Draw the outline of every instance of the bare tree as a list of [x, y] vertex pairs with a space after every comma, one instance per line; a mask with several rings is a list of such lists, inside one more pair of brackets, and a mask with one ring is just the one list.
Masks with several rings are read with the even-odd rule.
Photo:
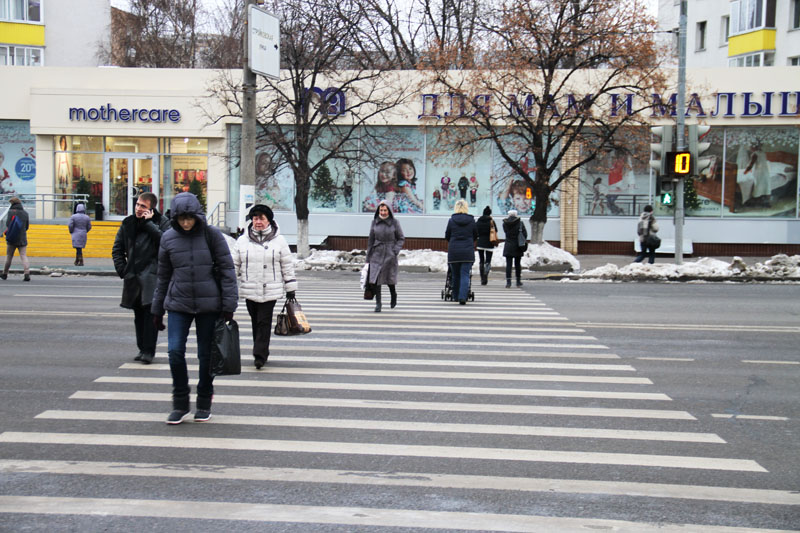
[[201, 66], [205, 68], [240, 68], [243, 62], [242, 37], [246, 25], [245, 0], [222, 0], [215, 11], [208, 13], [208, 30], [200, 37], [199, 57]]
[[200, 6], [197, 0], [131, 0], [129, 13], [112, 7], [111, 34], [111, 42], [103, 45], [98, 55], [105, 61], [111, 64], [124, 67], [166, 68], [192, 68], [196, 66], [198, 41], [197, 26]]
[[[370, 121], [403, 102], [409, 91], [401, 76], [371, 64], [369, 51], [362, 50], [354, 38], [357, 29], [363, 22], [364, 13], [357, 0], [286, 0], [272, 4], [271, 9], [280, 19], [281, 80], [277, 81], [259, 77], [257, 122], [260, 143], [272, 148], [275, 154], [293, 173], [295, 185], [294, 205], [298, 222], [298, 254], [303, 257], [308, 255], [308, 202], [312, 176], [321, 167], [335, 160], [358, 161], [366, 157], [364, 136], [376, 134], [376, 129], [367, 128]], [[210, 90], [213, 101], [224, 106], [224, 113], [211, 109], [207, 110], [208, 117], [215, 121], [242, 115], [242, 98], [238, 80], [234, 80], [230, 72], [223, 72]]]
[[[479, 142], [491, 141], [515, 177], [532, 189], [535, 202], [531, 223], [534, 242], [541, 242], [551, 194], [561, 182], [586, 164], [611, 149], [626, 149], [618, 141], [622, 128], [647, 122], [646, 110], [653, 108], [651, 93], [663, 86], [664, 80], [657, 68], [657, 51], [654, 43], [655, 21], [646, 16], [641, 0], [525, 0], [497, 3], [493, 17], [484, 18], [482, 33], [487, 38], [473, 45], [473, 70], [452, 72], [452, 64], [464, 61], [464, 51], [443, 47], [432, 51], [431, 78], [452, 108], [444, 119], [450, 123], [472, 125], [473, 128], [442, 128], [444, 141], [461, 150], [470, 150]], [[577, 158], [565, 160], [566, 153], [578, 154]]]

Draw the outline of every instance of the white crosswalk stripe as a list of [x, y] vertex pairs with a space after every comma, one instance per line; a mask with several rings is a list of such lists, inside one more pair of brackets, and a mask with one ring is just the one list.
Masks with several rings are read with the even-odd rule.
[[[386, 293], [382, 314], [360, 298], [356, 280], [346, 284], [301, 278], [300, 300], [314, 330], [309, 336], [272, 338], [269, 363], [262, 371], [252, 368], [250, 320], [242, 304], [236, 314], [242, 338], [243, 375], [216, 377], [212, 420], [204, 425], [165, 426], [171, 380], [164, 334], [154, 364], [121, 363], [117, 374], [95, 377], [63, 403], [38, 414], [31, 429], [0, 432], [0, 446], [47, 450], [47, 459], [0, 459], [0, 472], [7, 480], [26, 475], [80, 477], [82, 483], [106, 488], [103, 479], [157, 479], [164, 485], [183, 480], [277, 484], [269, 500], [220, 498], [148, 497], [134, 491], [91, 498], [80, 491], [35, 495], [28, 490], [4, 490], [0, 498], [0, 515], [88, 515], [123, 518], [212, 520], [294, 524], [312, 531], [323, 524], [366, 531], [372, 528], [421, 528], [473, 531], [647, 531], [770, 532], [765, 528], [741, 528], [706, 520], [698, 524], [591, 516], [564, 505], [559, 512], [525, 512], [528, 507], [492, 503], [498, 494], [510, 502], [525, 492], [570, 503], [580, 495], [632, 502], [653, 500], [667, 506], [690, 502], [792, 507], [800, 505], [798, 492], [770, 490], [765, 483], [747, 489], [747, 482], [769, 474], [767, 468], [750, 458], [731, 456], [726, 441], [717, 433], [676, 429], [678, 423], [699, 424], [693, 414], [679, 407], [647, 377], [577, 325], [521, 290], [474, 286], [476, 300], [465, 307], [439, 299], [441, 284], [422, 281], [400, 293], [398, 309], [389, 309]], [[193, 459], [211, 450], [230, 460], [216, 465], [174, 460], [174, 452]], [[397, 490], [424, 489], [430, 496], [405, 507]], [[191, 379], [196, 383], [196, 345], [193, 329], [186, 347]], [[661, 482], [667, 472], [675, 478], [681, 471], [707, 484]], [[126, 460], [130, 449], [145, 450], [159, 458], [148, 462]], [[338, 493], [369, 504], [342, 505]], [[313, 484], [301, 504], [290, 496]], [[721, 482], [743, 476], [734, 489]], [[448, 498], [462, 503], [448, 507]]]

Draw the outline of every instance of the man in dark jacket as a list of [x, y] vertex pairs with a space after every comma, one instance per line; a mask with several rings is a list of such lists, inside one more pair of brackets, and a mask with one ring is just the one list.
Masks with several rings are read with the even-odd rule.
[[137, 198], [133, 215], [126, 217], [118, 230], [112, 250], [112, 257], [117, 274], [124, 280], [121, 303], [121, 307], [133, 310], [137, 345], [139, 352], [135, 359], [149, 365], [154, 358], [157, 341], [158, 331], [154, 326], [151, 311], [151, 304], [157, 278], [157, 264], [159, 247], [162, 235], [169, 227], [169, 220], [156, 210], [157, 198], [153, 193], [145, 192]]
[[465, 305], [469, 292], [469, 277], [475, 258], [475, 242], [478, 237], [477, 227], [474, 217], [468, 213], [468, 205], [465, 199], [459, 199], [455, 205], [455, 212], [451, 217], [446, 227], [445, 238], [448, 243], [448, 260], [452, 284], [452, 300], [458, 300], [460, 305]]
[[186, 344], [192, 321], [195, 325], [199, 366], [195, 422], [209, 421], [213, 390], [213, 377], [210, 373], [211, 348], [216, 320], [220, 317], [227, 321], [231, 320], [238, 303], [238, 293], [235, 269], [229, 246], [221, 232], [216, 228], [207, 225], [200, 203], [195, 195], [185, 192], [175, 196], [171, 204], [172, 226], [162, 237], [158, 258], [158, 278], [151, 308], [156, 328], [164, 330], [163, 318], [165, 311], [169, 311], [168, 353], [173, 385], [173, 409], [167, 419], [167, 424], [180, 424], [189, 414], [189, 400], [190, 390], [185, 356]]
[[[19, 251], [20, 258], [23, 264], [24, 276], [23, 280], [27, 282], [30, 281], [29, 263], [26, 252], [27, 248], [27, 231], [29, 228], [29, 220], [28, 213], [24, 210], [20, 198], [13, 197], [9, 200], [10, 206], [6, 219], [6, 230], [4, 234], [6, 238], [6, 245], [7, 254], [3, 270], [0, 275], [0, 279], [6, 280], [13, 258], [15, 250]], [[11, 227], [16, 225], [16, 231]]]

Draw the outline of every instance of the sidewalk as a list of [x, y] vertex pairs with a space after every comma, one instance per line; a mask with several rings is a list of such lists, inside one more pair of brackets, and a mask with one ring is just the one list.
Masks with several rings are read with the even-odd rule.
[[[48, 275], [54, 272], [60, 272], [64, 274], [75, 275], [117, 276], [111, 258], [84, 258], [84, 267], [74, 266], [74, 259], [61, 257], [29, 257], [31, 274]], [[599, 267], [611, 264], [621, 267], [631, 264], [635, 256], [615, 255], [580, 255], [576, 257], [580, 263], [580, 270], [584, 272]], [[19, 257], [15, 255], [9, 274], [22, 274], [22, 266]], [[752, 265], [766, 261], [769, 257], [744, 257], [745, 264]], [[675, 264], [674, 257], [670, 256], [656, 257], [656, 264]], [[696, 261], [701, 257], [684, 257], [684, 264]], [[716, 257], [714, 258], [727, 263], [732, 262], [733, 257]], [[420, 267], [411, 267], [407, 269], [401, 266], [400, 270], [420, 272]], [[556, 274], [553, 272], [540, 272], [541, 276], [533, 277], [550, 277], [546, 274]]]

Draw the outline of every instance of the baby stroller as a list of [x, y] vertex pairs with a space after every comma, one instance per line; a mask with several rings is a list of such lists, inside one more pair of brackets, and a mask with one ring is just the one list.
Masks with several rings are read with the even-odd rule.
[[[450, 262], [448, 263], [448, 267], [445, 286], [441, 293], [441, 298], [445, 301], [454, 301], [453, 292], [452, 270]], [[469, 281], [469, 285], [467, 295], [467, 301], [474, 301], [475, 299], [474, 293], [471, 289], [472, 271], [470, 268]]]

